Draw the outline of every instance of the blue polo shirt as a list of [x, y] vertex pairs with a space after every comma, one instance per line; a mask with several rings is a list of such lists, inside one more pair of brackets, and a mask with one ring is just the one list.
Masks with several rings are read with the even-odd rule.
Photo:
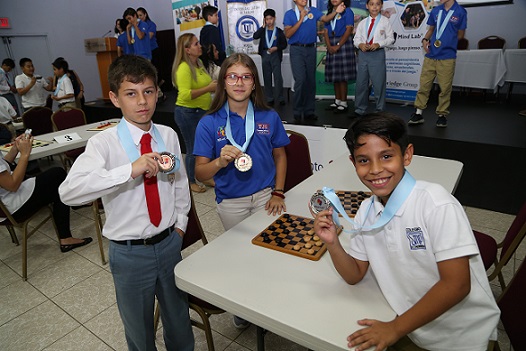
[[[458, 31], [467, 29], [467, 11], [455, 1], [452, 7], [447, 12], [444, 8], [444, 5], [440, 5], [432, 9], [427, 22], [427, 25], [436, 27], [430, 40], [430, 52], [425, 56], [431, 59], [441, 60], [446, 59], [455, 59], [456, 57], [458, 40]], [[454, 11], [440, 39], [441, 43], [440, 47], [435, 47], [434, 43], [436, 39], [438, 14], [441, 9], [442, 13], [441, 19], [444, 20], [449, 12]]]
[[[248, 196], [268, 187], [274, 187], [275, 183], [276, 170], [272, 150], [288, 145], [290, 141], [286, 133], [279, 115], [273, 110], [261, 110], [255, 109], [255, 129], [254, 134], [248, 147], [246, 153], [251, 156], [253, 163], [252, 168], [246, 172], [241, 172], [236, 169], [233, 161], [226, 167], [218, 171], [214, 177], [216, 197], [216, 202], [221, 203], [223, 199], [235, 198]], [[194, 155], [206, 157], [212, 160], [220, 156], [221, 148], [230, 143], [227, 139], [225, 131], [226, 121], [226, 112], [223, 107], [221, 110], [211, 115], [204, 116], [198, 124], [195, 136], [194, 149]], [[233, 136], [237, 144], [243, 145], [245, 141], [245, 119], [230, 111], [230, 120]]]
[[354, 13], [350, 8], [346, 8], [342, 14], [337, 14], [335, 18], [337, 18], [334, 32], [333, 36], [332, 31], [331, 21], [325, 23], [325, 28], [327, 29], [329, 37], [342, 37], [345, 32], [348, 26], [354, 26]]
[[149, 28], [148, 24], [142, 21], [138, 20], [138, 26], [140, 30], [144, 33], [143, 39], [139, 39], [136, 32], [134, 34], [134, 44], [133, 44], [135, 55], [143, 57], [149, 60], [152, 58], [150, 42], [149, 35]]
[[158, 45], [156, 37], [157, 28], [156, 24], [152, 21], [151, 20], [147, 20], [146, 23], [148, 24], [149, 32], [153, 32], [154, 34], [152, 38], [150, 38], [150, 47], [152, 51], [159, 47], [158, 46]]
[[124, 54], [134, 54], [134, 52], [133, 45], [128, 43], [128, 39], [127, 34], [125, 31], [118, 36], [117, 42], [117, 46], [122, 48]]
[[[324, 14], [315, 7], [310, 7], [310, 10], [306, 17], [309, 18], [303, 22], [299, 28], [289, 39], [289, 45], [298, 44], [309, 44], [316, 43], [317, 39], [317, 30], [316, 23]], [[288, 10], [285, 14], [283, 22], [284, 26], [294, 26], [298, 22], [298, 18], [295, 12], [295, 8]]]

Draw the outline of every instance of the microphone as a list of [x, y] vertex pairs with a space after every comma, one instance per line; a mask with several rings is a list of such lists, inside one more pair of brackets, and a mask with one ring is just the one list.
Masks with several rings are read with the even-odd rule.
[[113, 31], [111, 29], [103, 35], [101, 36], [104, 37], [105, 37]]

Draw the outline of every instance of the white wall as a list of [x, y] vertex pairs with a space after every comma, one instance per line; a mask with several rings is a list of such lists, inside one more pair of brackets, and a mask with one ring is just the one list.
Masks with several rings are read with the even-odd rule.
[[[87, 101], [102, 97], [95, 54], [85, 54], [83, 43], [85, 38], [99, 37], [114, 27], [115, 19], [120, 18], [127, 7], [145, 7], [160, 30], [173, 29], [171, 0], [84, 0], [47, 0], [43, 1], [27, 0], [0, 0], [0, 17], [9, 17], [12, 29], [0, 29], [0, 36], [22, 34], [47, 34], [52, 58], [62, 56], [67, 59], [71, 67], [77, 71], [85, 86]], [[514, 4], [468, 8], [468, 29], [466, 35], [470, 42], [470, 47], [475, 48], [478, 40], [488, 35], [498, 35], [506, 39], [508, 48], [515, 48], [519, 38], [526, 36], [526, 27], [524, 23], [526, 16], [526, 0], [515, 0]], [[274, 8], [277, 13], [277, 24], [282, 27], [284, 11], [292, 7], [293, 2], [288, 0], [267, 0], [268, 7]], [[41, 74], [52, 75], [51, 66], [37, 69]], [[220, 0], [220, 9], [226, 11], [226, 0]], [[222, 19], [226, 22], [226, 15]]]

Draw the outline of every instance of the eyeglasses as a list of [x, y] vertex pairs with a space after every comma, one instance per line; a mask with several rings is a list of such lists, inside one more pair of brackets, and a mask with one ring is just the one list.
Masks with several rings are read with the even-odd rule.
[[245, 74], [241, 75], [233, 74], [228, 74], [224, 76], [226, 84], [227, 84], [231, 86], [236, 85], [240, 78], [242, 82], [244, 84], [248, 84], [252, 83], [254, 78], [252, 74]]

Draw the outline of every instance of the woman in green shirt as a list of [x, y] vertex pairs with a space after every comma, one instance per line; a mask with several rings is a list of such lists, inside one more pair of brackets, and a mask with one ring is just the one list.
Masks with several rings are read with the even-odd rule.
[[172, 80], [173, 84], [178, 90], [178, 95], [174, 114], [176, 123], [181, 131], [185, 143], [186, 151], [185, 164], [191, 190], [195, 192], [204, 192], [205, 188], [196, 184], [195, 175], [195, 158], [193, 154], [194, 141], [196, 128], [200, 119], [210, 107], [211, 101], [211, 94], [216, 90], [217, 82], [210, 77], [199, 58], [202, 53], [202, 49], [197, 37], [193, 34], [189, 33], [185, 33], [178, 38], [177, 45], [177, 50], [172, 70]]

